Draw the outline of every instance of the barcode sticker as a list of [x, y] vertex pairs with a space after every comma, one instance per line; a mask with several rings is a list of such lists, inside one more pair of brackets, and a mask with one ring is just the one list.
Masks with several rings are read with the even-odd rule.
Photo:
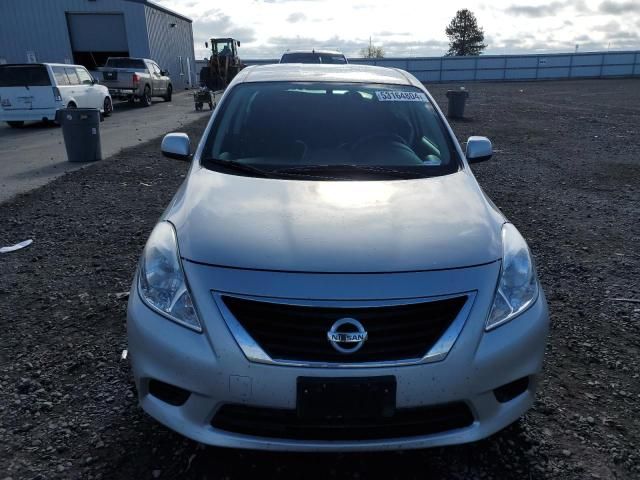
[[404, 91], [398, 91], [387, 90], [383, 91], [376, 91], [376, 94], [379, 101], [391, 101], [404, 102], [408, 101], [419, 102], [427, 102], [427, 97], [424, 93], [420, 92]]

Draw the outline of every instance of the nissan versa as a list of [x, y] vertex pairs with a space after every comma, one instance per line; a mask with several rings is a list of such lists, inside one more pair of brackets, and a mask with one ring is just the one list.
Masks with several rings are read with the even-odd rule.
[[192, 161], [189, 174], [149, 237], [134, 279], [128, 307], [128, 337], [130, 357], [141, 406], [155, 419], [187, 437], [211, 445], [257, 449], [311, 451], [417, 448], [468, 442], [484, 438], [515, 421], [532, 405], [543, 358], [548, 327], [547, 307], [526, 241], [482, 192], [468, 165], [492, 157], [491, 143], [484, 137], [469, 137], [464, 154], [435, 101], [417, 79], [401, 70], [353, 65], [286, 64], [246, 68], [237, 75], [218, 105], [195, 152], [185, 134], [169, 134], [161, 144], [165, 156]]

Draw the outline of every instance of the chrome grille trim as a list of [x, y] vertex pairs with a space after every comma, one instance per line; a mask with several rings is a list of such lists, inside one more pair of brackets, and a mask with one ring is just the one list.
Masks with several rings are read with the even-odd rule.
[[[439, 296], [386, 300], [312, 300], [254, 296], [216, 291], [212, 291], [213, 298], [226, 324], [235, 340], [249, 361], [266, 364], [297, 367], [334, 368], [364, 368], [391, 367], [432, 363], [444, 360], [455, 343], [465, 324], [475, 301], [478, 291], [471, 291]], [[466, 296], [467, 300], [460, 310], [457, 316], [439, 339], [423, 357], [400, 360], [371, 362], [351, 363], [304, 361], [271, 358], [250, 335], [228, 308], [223, 300], [223, 296], [275, 304], [291, 306], [311, 306], [331, 308], [351, 308], [402, 306], [423, 303]]]

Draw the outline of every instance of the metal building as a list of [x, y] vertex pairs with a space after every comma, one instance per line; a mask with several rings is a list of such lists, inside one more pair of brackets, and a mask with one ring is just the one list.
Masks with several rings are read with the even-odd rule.
[[92, 70], [103, 65], [109, 56], [127, 56], [149, 58], [157, 62], [162, 68], [168, 71], [176, 90], [196, 84], [192, 20], [146, 0], [0, 0], [0, 63], [26, 63], [49, 62], [81, 64]]

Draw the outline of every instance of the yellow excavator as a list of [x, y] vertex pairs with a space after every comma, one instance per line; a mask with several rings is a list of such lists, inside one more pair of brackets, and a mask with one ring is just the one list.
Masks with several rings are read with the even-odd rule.
[[[240, 42], [232, 38], [214, 38], [210, 40], [212, 53], [207, 66], [203, 67], [200, 72], [200, 84], [207, 87], [213, 91], [225, 89], [237, 73], [245, 67], [238, 55], [238, 49], [241, 45]], [[209, 48], [208, 42], [205, 42], [205, 46]]]

